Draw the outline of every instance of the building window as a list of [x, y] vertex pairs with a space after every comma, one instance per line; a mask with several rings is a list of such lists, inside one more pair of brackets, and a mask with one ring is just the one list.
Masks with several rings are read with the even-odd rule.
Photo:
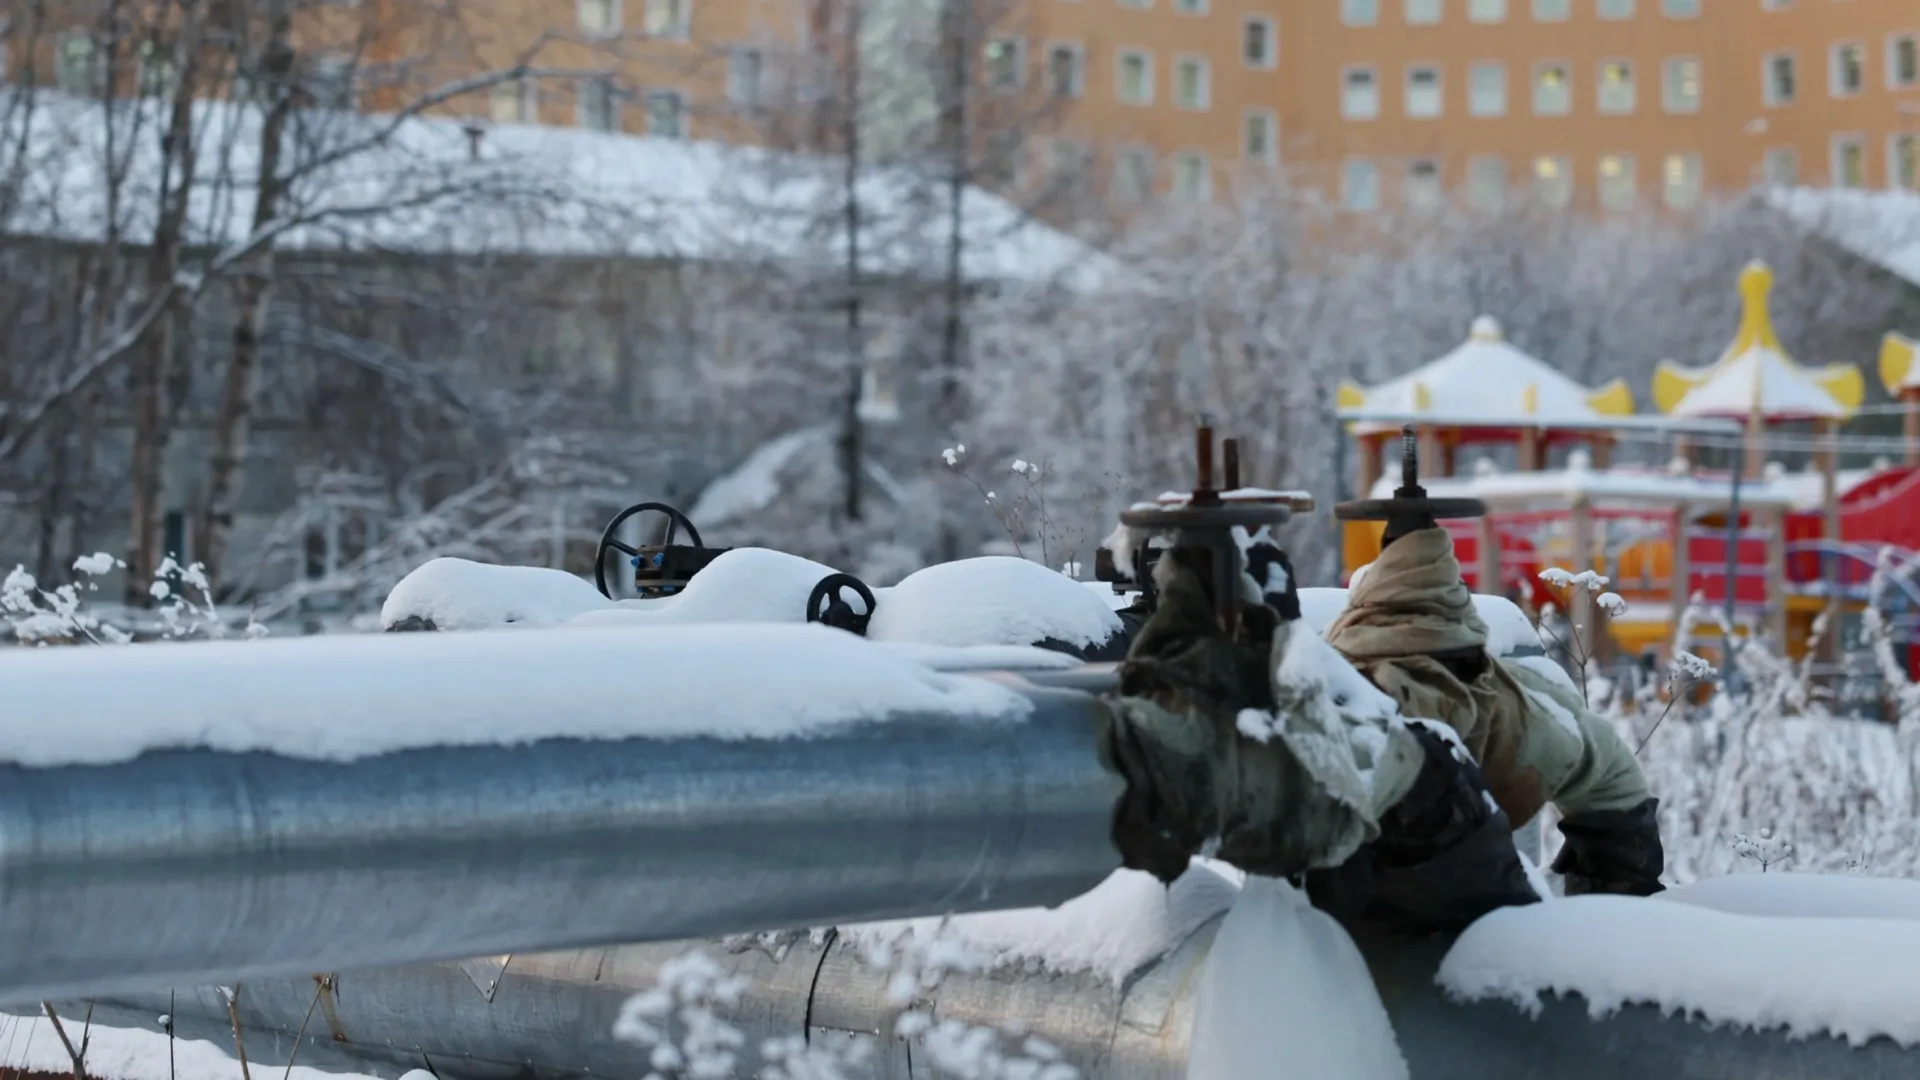
[[1700, 157], [1695, 154], [1677, 154], [1666, 157], [1663, 168], [1663, 199], [1667, 207], [1677, 210], [1690, 210], [1698, 203], [1702, 188], [1702, 165]]
[[1117, 96], [1122, 103], [1134, 105], [1150, 105], [1154, 96], [1152, 60], [1147, 52], [1135, 49], [1127, 49], [1120, 52], [1117, 67]]
[[753, 105], [761, 103], [764, 65], [763, 53], [754, 49], [739, 49], [729, 53], [727, 75], [727, 95], [731, 102], [744, 105]]
[[1024, 43], [1018, 38], [999, 38], [987, 42], [984, 48], [984, 57], [988, 86], [997, 89], [1015, 89], [1022, 84], [1024, 71]]
[[1071, 44], [1055, 44], [1049, 48], [1047, 67], [1048, 89], [1055, 98], [1079, 98], [1084, 89], [1084, 56], [1080, 46]]
[[506, 124], [538, 122], [535, 84], [530, 80], [504, 80], [491, 87], [490, 113], [494, 122]]
[[306, 75], [306, 95], [311, 104], [323, 109], [352, 109], [357, 98], [355, 87], [355, 67], [351, 58], [335, 55], [319, 55], [311, 58]]
[[1207, 0], [1173, 0], [1173, 7], [1176, 12], [1192, 15], [1205, 15], [1208, 10]]
[[1781, 106], [1795, 102], [1797, 94], [1797, 75], [1795, 59], [1791, 53], [1777, 53], [1766, 57], [1764, 96], [1765, 103], [1770, 106]]
[[1605, 155], [1599, 161], [1599, 199], [1602, 210], [1613, 212], [1624, 212], [1633, 209], [1636, 196], [1636, 182], [1633, 157], [1624, 155]]
[[1342, 115], [1348, 119], [1373, 119], [1379, 115], [1379, 92], [1375, 70], [1370, 67], [1348, 68], [1342, 75]]
[[1699, 17], [1701, 8], [1700, 0], [1662, 0], [1662, 7], [1663, 13], [1666, 17], [1676, 19], [1689, 19]]
[[1409, 163], [1404, 182], [1403, 196], [1406, 205], [1414, 210], [1427, 211], [1439, 208], [1444, 201], [1440, 166], [1436, 161], [1422, 159]]
[[1469, 70], [1469, 114], [1476, 117], [1500, 117], [1506, 113], [1507, 83], [1504, 65], [1496, 62], [1486, 62], [1473, 64]]
[[1412, 118], [1434, 118], [1440, 116], [1443, 110], [1443, 99], [1440, 73], [1437, 67], [1421, 66], [1410, 69], [1407, 77], [1405, 106], [1407, 115]]
[[1271, 109], [1255, 108], [1246, 110], [1243, 116], [1242, 157], [1247, 161], [1267, 165], [1277, 164], [1278, 158], [1277, 141], [1277, 117]]
[[1533, 113], [1538, 116], [1565, 116], [1571, 111], [1571, 97], [1568, 67], [1560, 63], [1550, 63], [1538, 66], [1535, 71], [1533, 101]]
[[1468, 192], [1469, 202], [1475, 209], [1488, 212], [1498, 212], [1504, 205], [1507, 182], [1505, 160], [1498, 157], [1477, 157], [1470, 161], [1468, 167]]
[[1152, 6], [1152, 0], [1117, 0], [1119, 6], [1132, 9], [1141, 10], [1149, 10]]
[[1175, 154], [1173, 164], [1173, 194], [1184, 200], [1198, 202], [1207, 200], [1211, 193], [1211, 173], [1206, 155], [1196, 151], [1186, 151]]
[[1833, 186], [1845, 188], [1864, 188], [1866, 181], [1865, 143], [1857, 136], [1836, 136], [1833, 142], [1832, 164]]
[[86, 35], [74, 33], [65, 35], [60, 41], [56, 61], [55, 80], [59, 89], [75, 94], [98, 94], [106, 89], [106, 71], [93, 40]]
[[676, 91], [656, 91], [647, 95], [645, 102], [647, 134], [663, 138], [680, 139], [687, 137], [687, 111], [684, 96]]
[[620, 130], [620, 101], [618, 92], [610, 76], [583, 80], [579, 85], [577, 93], [577, 121], [579, 126], [589, 130], [607, 132]]
[[1091, 149], [1086, 143], [1071, 138], [1055, 138], [1044, 141], [1046, 178], [1051, 188], [1061, 192], [1081, 192], [1086, 189], [1092, 168], [1093, 156]]
[[1441, 0], [1405, 0], [1405, 22], [1410, 25], [1432, 25], [1441, 22], [1443, 4]]
[[1920, 191], [1920, 135], [1904, 133], [1893, 137], [1889, 150], [1890, 182], [1895, 189]]
[[1798, 165], [1797, 152], [1791, 149], [1780, 148], [1768, 151], [1763, 162], [1763, 174], [1766, 183], [1772, 186], [1783, 187], [1792, 187], [1798, 183]]
[[1352, 26], [1372, 26], [1378, 22], [1378, 0], [1341, 0], [1341, 11], [1343, 23]]
[[1667, 59], [1663, 66], [1662, 93], [1663, 108], [1670, 113], [1693, 113], [1699, 110], [1701, 98], [1701, 63], [1697, 57], [1673, 57]]
[[1341, 183], [1342, 206], [1351, 211], [1372, 211], [1379, 207], [1379, 176], [1377, 167], [1368, 160], [1349, 160], [1343, 167]]
[[1113, 184], [1114, 193], [1122, 202], [1135, 203], [1144, 202], [1151, 198], [1154, 189], [1152, 152], [1147, 147], [1122, 147], [1115, 154]]
[[1485, 24], [1501, 23], [1505, 20], [1507, 12], [1507, 0], [1468, 0], [1468, 17], [1471, 22]]
[[1920, 37], [1912, 33], [1890, 38], [1888, 50], [1888, 80], [1890, 85], [1896, 88], [1920, 86]]
[[1596, 0], [1596, 13], [1599, 18], [1605, 20], [1626, 20], [1633, 18], [1635, 6], [1634, 0]]
[[690, 33], [690, 0], [645, 0], [643, 28], [646, 34], [653, 37], [684, 38]]
[[1210, 107], [1210, 69], [1205, 57], [1184, 56], [1175, 58], [1176, 107], [1184, 110], [1203, 111]]
[[1564, 157], [1540, 157], [1535, 160], [1533, 167], [1535, 197], [1544, 205], [1556, 209], [1562, 209], [1570, 205], [1572, 193], [1572, 180], [1569, 162]]
[[[178, 84], [178, 70], [171, 55], [163, 52], [151, 41], [141, 41], [138, 52], [137, 92], [141, 97], [171, 99]], [[0, 79], [4, 79], [4, 68], [0, 65]]]
[[621, 0], [577, 0], [576, 16], [579, 29], [588, 35], [601, 36], [617, 34], [621, 28]]
[[1830, 72], [1831, 94], [1836, 97], [1850, 97], [1859, 94], [1863, 88], [1865, 80], [1864, 59], [1864, 47], [1857, 43], [1841, 43], [1833, 46], [1830, 53]]
[[1532, 12], [1536, 22], [1564, 22], [1570, 18], [1570, 0], [1532, 0]]
[[1274, 20], [1263, 16], [1247, 17], [1243, 24], [1243, 61], [1249, 67], [1261, 69], [1271, 69], [1277, 66], [1276, 26]]
[[1636, 92], [1633, 68], [1629, 61], [1604, 61], [1599, 68], [1597, 107], [1602, 114], [1620, 115], [1633, 113], [1636, 102]]

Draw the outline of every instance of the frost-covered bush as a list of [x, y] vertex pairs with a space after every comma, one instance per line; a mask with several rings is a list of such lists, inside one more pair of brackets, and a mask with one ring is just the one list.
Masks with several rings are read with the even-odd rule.
[[[230, 624], [214, 604], [208, 579], [199, 563], [183, 567], [169, 556], [163, 561], [149, 592], [156, 604], [151, 610], [129, 611], [104, 610], [87, 602], [98, 590], [97, 579], [125, 566], [125, 562], [101, 551], [78, 559], [73, 564], [76, 582], [52, 587], [44, 586], [19, 565], [0, 582], [0, 612], [14, 641], [22, 645], [83, 644], [128, 644], [140, 640], [218, 639], [227, 636]], [[244, 631], [249, 638], [264, 636], [266, 628], [249, 618]]]

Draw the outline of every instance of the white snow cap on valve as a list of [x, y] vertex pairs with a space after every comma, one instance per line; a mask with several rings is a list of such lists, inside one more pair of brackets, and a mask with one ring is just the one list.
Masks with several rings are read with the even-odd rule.
[[1471, 339], [1478, 341], [1500, 341], [1504, 340], [1503, 330], [1499, 322], [1492, 316], [1483, 314], [1475, 318], [1471, 325]]

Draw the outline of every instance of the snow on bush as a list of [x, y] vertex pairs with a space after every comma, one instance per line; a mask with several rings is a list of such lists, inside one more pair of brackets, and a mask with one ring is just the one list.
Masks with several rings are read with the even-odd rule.
[[[72, 569], [78, 577], [75, 582], [48, 588], [22, 567], [17, 565], [0, 583], [0, 613], [17, 643], [41, 646], [56, 644], [129, 644], [138, 638], [177, 640], [196, 638], [217, 639], [226, 637], [230, 626], [212, 599], [210, 585], [199, 563], [183, 567], [170, 556], [162, 561], [149, 591], [156, 605], [150, 612], [124, 613], [116, 617], [86, 610], [88, 597], [99, 590], [96, 579], [126, 566], [124, 562], [103, 551], [75, 559]], [[264, 637], [267, 629], [249, 616], [244, 632], [248, 638]]]

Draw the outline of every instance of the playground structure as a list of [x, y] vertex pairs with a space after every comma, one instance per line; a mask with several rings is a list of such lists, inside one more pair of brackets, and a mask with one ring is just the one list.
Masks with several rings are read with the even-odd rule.
[[[1589, 389], [1507, 342], [1492, 317], [1477, 318], [1468, 341], [1438, 360], [1376, 387], [1342, 386], [1339, 412], [1358, 448], [1357, 491], [1381, 497], [1392, 487], [1381, 453], [1403, 423], [1417, 428], [1423, 469], [1433, 495], [1479, 498], [1490, 508], [1483, 519], [1450, 523], [1467, 582], [1475, 591], [1503, 595], [1539, 612], [1551, 605], [1569, 615], [1569, 651], [1588, 657], [1663, 655], [1681, 635], [1691, 650], [1718, 656], [1724, 619], [1735, 637], [1763, 637], [1797, 660], [1819, 644], [1831, 662], [1857, 638], [1861, 615], [1871, 604], [1884, 614], [1910, 676], [1920, 674], [1920, 368], [1920, 346], [1899, 334], [1888, 334], [1878, 362], [1882, 384], [1904, 413], [1904, 452], [1900, 465], [1883, 459], [1868, 468], [1839, 468], [1840, 426], [1860, 412], [1866, 385], [1857, 365], [1802, 366], [1788, 355], [1775, 333], [1768, 305], [1773, 275], [1756, 261], [1739, 276], [1743, 315], [1733, 341], [1716, 361], [1695, 369], [1664, 361], [1651, 382], [1654, 413], [1638, 413], [1624, 382]], [[1539, 576], [1554, 567], [1605, 574], [1621, 602], [1605, 620], [1595, 617], [1589, 590], [1553, 587]], [[1380, 526], [1350, 521], [1343, 533], [1344, 577], [1378, 555]], [[1614, 465], [1615, 450], [1626, 441], [1661, 445], [1665, 465]], [[1769, 441], [1811, 450], [1808, 471], [1791, 473], [1766, 457]], [[1507, 448], [1512, 468], [1497, 468], [1488, 456], [1460, 469], [1463, 451]], [[1707, 469], [1699, 450], [1723, 447], [1726, 464]], [[1823, 613], [1837, 634], [1816, 634]]]

